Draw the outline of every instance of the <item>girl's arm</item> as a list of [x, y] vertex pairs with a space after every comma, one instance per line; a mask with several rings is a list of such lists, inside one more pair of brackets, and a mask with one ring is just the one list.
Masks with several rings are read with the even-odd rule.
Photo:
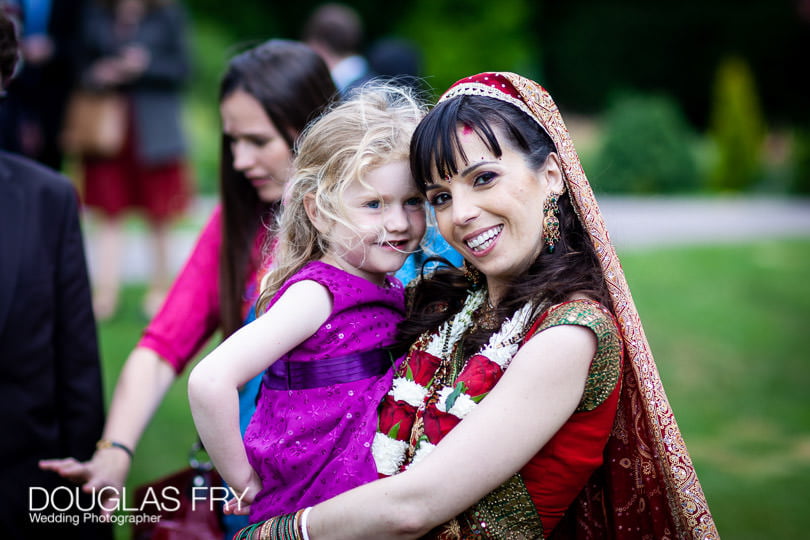
[[[250, 486], [256, 486], [256, 476], [248, 461], [239, 428], [238, 388], [264, 370], [279, 358], [313, 335], [328, 318], [332, 309], [332, 296], [325, 287], [313, 281], [305, 280], [291, 285], [268, 311], [257, 319], [236, 332], [204, 358], [191, 372], [188, 383], [189, 401], [193, 418], [202, 442], [218, 470], [227, 483], [241, 494]], [[250, 500], [256, 493], [249, 493]]]
[[502, 378], [484, 400], [438, 444], [432, 453], [404, 473], [359, 487], [318, 505], [309, 513], [308, 526], [312, 540], [339, 538], [415, 538], [464, 511], [521, 469], [552, 437], [574, 412], [582, 396], [591, 361], [596, 351], [596, 337], [592, 331], [580, 326], [558, 326], [538, 333], [521, 348]]

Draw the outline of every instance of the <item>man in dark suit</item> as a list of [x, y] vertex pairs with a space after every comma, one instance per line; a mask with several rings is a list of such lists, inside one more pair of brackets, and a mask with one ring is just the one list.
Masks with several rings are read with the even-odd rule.
[[[74, 484], [64, 483], [56, 473], [39, 470], [38, 460], [58, 456], [90, 458], [103, 426], [103, 397], [96, 331], [78, 213], [78, 196], [67, 178], [28, 159], [0, 151], [0, 410], [2, 414], [0, 442], [0, 538], [111, 538], [111, 526], [86, 519], [83, 509], [94, 503], [89, 494], [78, 502], [80, 490]], [[0, 90], [11, 77], [17, 56], [17, 38], [9, 19], [0, 13]]]

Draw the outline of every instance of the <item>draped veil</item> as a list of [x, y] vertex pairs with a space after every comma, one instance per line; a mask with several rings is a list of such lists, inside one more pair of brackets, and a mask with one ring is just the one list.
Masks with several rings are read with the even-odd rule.
[[557, 107], [548, 92], [537, 83], [513, 73], [482, 73], [459, 81], [442, 96], [441, 101], [460, 95], [478, 95], [491, 97], [511, 103], [530, 115], [551, 136], [561, 161], [567, 187], [575, 210], [597, 253], [620, 327], [625, 351], [625, 365], [622, 376], [622, 386], [616, 420], [605, 451], [605, 461], [575, 502], [553, 536], [637, 538], [645, 537], [664, 538], [668, 537], [714, 539], [719, 537], [702, 489], [665, 393], [626, 280], [604, 221], [569, 134]]

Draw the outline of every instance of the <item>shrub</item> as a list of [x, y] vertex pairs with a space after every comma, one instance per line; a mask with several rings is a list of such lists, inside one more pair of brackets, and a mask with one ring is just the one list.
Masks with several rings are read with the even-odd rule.
[[590, 173], [595, 190], [603, 192], [618, 192], [644, 194], [695, 191], [700, 184], [696, 158], [692, 149], [696, 135], [685, 119], [682, 112], [671, 98], [658, 95], [629, 95], [625, 94], [614, 99], [606, 112], [603, 124], [603, 139]]

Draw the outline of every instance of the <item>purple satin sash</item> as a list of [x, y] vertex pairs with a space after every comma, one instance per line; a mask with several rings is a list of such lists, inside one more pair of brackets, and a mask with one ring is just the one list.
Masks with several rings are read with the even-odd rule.
[[392, 367], [394, 360], [392, 353], [387, 349], [377, 349], [338, 357], [305, 362], [296, 362], [279, 360], [271, 365], [265, 372], [263, 376], [263, 385], [269, 389], [278, 390], [296, 390], [328, 386], [334, 384], [351, 382], [383, 374]]

